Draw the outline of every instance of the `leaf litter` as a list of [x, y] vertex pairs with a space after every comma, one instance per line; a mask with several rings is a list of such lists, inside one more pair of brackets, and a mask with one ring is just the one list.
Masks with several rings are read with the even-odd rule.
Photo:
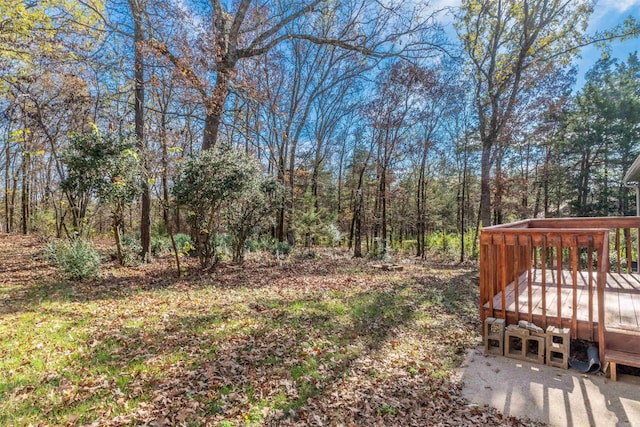
[[395, 272], [375, 269], [369, 260], [354, 260], [341, 253], [329, 253], [317, 260], [262, 258], [250, 259], [243, 268], [223, 265], [204, 273], [188, 260], [186, 274], [175, 279], [169, 256], [152, 264], [126, 268], [107, 263], [102, 280], [67, 283], [40, 256], [43, 244], [33, 237], [1, 235], [0, 240], [0, 359], [0, 422], [10, 425], [178, 426], [207, 425], [327, 426], [532, 425], [531, 421], [503, 416], [495, 408], [474, 406], [462, 397], [460, 377], [455, 373], [466, 349], [478, 345], [477, 272], [474, 267], [414, 262]]

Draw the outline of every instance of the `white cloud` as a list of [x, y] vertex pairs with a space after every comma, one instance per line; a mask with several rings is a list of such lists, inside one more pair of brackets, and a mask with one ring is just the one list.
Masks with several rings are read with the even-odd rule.
[[461, 0], [435, 0], [429, 3], [434, 9], [438, 9], [448, 7], [459, 7], [461, 3]]
[[603, 8], [608, 10], [615, 9], [619, 13], [623, 13], [627, 12], [631, 9], [636, 7], [640, 7], [640, 0], [599, 0], [596, 6], [596, 10]]

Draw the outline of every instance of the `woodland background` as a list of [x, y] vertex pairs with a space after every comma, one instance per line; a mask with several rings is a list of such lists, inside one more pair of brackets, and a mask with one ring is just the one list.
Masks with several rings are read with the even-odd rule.
[[[460, 8], [438, 8], [428, 2], [347, 0], [235, 1], [56, 1], [28, 3], [6, 0], [0, 6], [0, 227], [4, 232], [41, 233], [58, 237], [115, 235], [120, 262], [127, 262], [128, 251], [146, 258], [164, 250], [197, 254], [205, 266], [227, 256], [240, 263], [246, 250], [265, 249], [287, 254], [292, 244], [346, 246], [356, 255], [386, 256], [390, 251], [406, 251], [423, 258], [430, 252], [462, 261], [476, 256], [479, 227], [531, 217], [635, 215], [635, 195], [622, 185], [622, 177], [640, 151], [640, 63], [636, 53], [615, 59], [607, 51], [607, 41], [633, 39], [639, 32], [634, 17], [605, 32], [586, 34], [586, 24], [595, 4], [589, 1], [532, 0], [524, 1], [463, 1]], [[597, 43], [604, 55], [588, 73], [583, 87], [575, 88], [576, 71], [572, 64], [581, 47]], [[458, 39], [449, 39], [442, 20], [453, 20]]]

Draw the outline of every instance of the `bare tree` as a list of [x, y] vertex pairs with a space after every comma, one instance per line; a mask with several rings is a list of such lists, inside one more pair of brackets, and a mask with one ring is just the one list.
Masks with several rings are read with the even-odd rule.
[[[312, 0], [289, 2], [282, 4], [262, 3], [250, 0], [240, 0], [234, 11], [228, 9], [218, 0], [213, 0], [211, 8], [176, 10], [191, 27], [176, 38], [173, 45], [153, 40], [149, 42], [153, 50], [164, 57], [175, 66], [178, 75], [185, 79], [198, 94], [205, 108], [205, 121], [203, 141], [203, 149], [214, 147], [217, 141], [227, 98], [236, 76], [237, 66], [240, 61], [261, 56], [287, 40], [300, 40], [319, 45], [329, 45], [370, 57], [379, 58], [402, 53], [414, 55], [440, 47], [429, 34], [435, 29], [434, 12], [429, 13], [425, 19], [414, 19], [425, 15], [423, 5], [407, 11], [404, 2], [385, 5], [364, 0], [354, 0], [347, 2], [331, 2], [327, 0]], [[199, 31], [197, 43], [188, 35], [189, 31]], [[330, 32], [323, 31], [328, 22], [332, 23]], [[211, 74], [215, 74], [214, 83], [209, 82]]]

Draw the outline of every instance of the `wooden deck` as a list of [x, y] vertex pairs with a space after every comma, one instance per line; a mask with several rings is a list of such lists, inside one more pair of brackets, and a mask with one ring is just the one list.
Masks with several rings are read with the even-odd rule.
[[[558, 270], [547, 270], [544, 285], [545, 290], [543, 299], [543, 291], [542, 270], [533, 268], [532, 273], [531, 300], [531, 314], [537, 318], [542, 319], [542, 323], [556, 325], [558, 310], [558, 297], [560, 300], [562, 325], [569, 326], [573, 309], [573, 299], [572, 272], [565, 270], [561, 271], [561, 286], [557, 287]], [[605, 292], [605, 322], [607, 327], [634, 330], [640, 330], [640, 278], [637, 274], [619, 273], [607, 273]], [[597, 279], [597, 273], [593, 273], [591, 291], [591, 296], [589, 290], [589, 278], [586, 272], [580, 271], [577, 275], [578, 279], [577, 290], [577, 322], [588, 322], [592, 321], [597, 324], [598, 301], [594, 284]], [[524, 272], [519, 278], [517, 302], [518, 306], [516, 310], [516, 287], [513, 281], [506, 287], [505, 302], [506, 311], [513, 316], [525, 319], [529, 310], [528, 272]], [[502, 311], [502, 291], [493, 297], [493, 311]], [[589, 300], [593, 308], [590, 320]], [[488, 301], [484, 306], [488, 310], [490, 306]], [[517, 312], [521, 316], [514, 316]]]
[[483, 322], [488, 316], [505, 319], [507, 326], [526, 319], [545, 329], [549, 326], [570, 328], [571, 338], [598, 342], [600, 360], [606, 364], [608, 353], [612, 364], [640, 365], [640, 259], [640, 217], [601, 217], [597, 218], [571, 218], [533, 219], [483, 228], [480, 237], [480, 317]]

